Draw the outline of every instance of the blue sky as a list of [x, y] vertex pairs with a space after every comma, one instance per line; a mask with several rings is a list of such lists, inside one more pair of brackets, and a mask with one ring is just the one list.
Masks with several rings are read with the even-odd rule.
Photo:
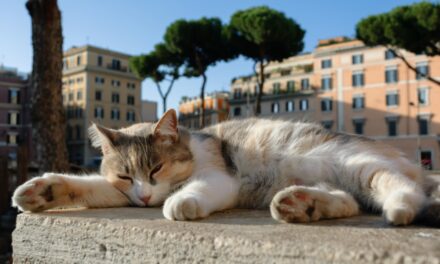
[[[260, 5], [265, 5], [283, 12], [295, 20], [306, 30], [304, 51], [310, 51], [314, 49], [318, 40], [341, 35], [352, 37], [356, 23], [362, 18], [370, 15], [388, 11], [397, 6], [409, 4], [417, 1], [397, 0], [335, 0], [331, 1], [323, 0], [296, 1], [292, 0], [255, 1], [247, 0], [226, 0], [222, 1], [210, 0], [162, 0], [158, 1], [126, 0], [58, 0], [62, 14], [62, 21], [64, 40], [64, 49], [85, 44], [90, 44], [135, 55], [149, 52], [155, 44], [161, 41], [166, 27], [176, 19], [197, 19], [204, 16], [209, 17], [219, 17], [227, 24], [231, 15], [237, 10]], [[30, 18], [24, 6], [25, 0], [0, 0], [0, 64], [17, 68], [21, 71], [27, 72], [31, 71], [32, 59], [31, 34]], [[252, 62], [244, 59], [240, 58], [231, 62], [218, 64], [208, 70], [207, 91], [228, 90], [231, 79], [235, 76], [251, 73]], [[182, 95], [195, 96], [199, 94], [201, 79], [196, 78], [190, 79], [181, 78], [175, 85], [169, 97], [168, 106], [176, 108]], [[147, 80], [143, 82], [142, 99], [159, 101], [158, 114], [162, 109], [160, 97], [154, 84]]]

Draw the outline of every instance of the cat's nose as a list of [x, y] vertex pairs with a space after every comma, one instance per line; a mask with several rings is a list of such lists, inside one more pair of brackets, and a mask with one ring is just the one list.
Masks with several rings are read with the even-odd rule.
[[148, 205], [149, 199], [150, 201], [151, 196], [144, 196], [139, 199], [144, 202], [145, 206]]

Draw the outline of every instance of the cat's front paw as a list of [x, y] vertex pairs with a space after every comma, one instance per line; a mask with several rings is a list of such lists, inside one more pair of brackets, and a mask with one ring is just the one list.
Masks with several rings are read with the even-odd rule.
[[56, 203], [56, 196], [59, 192], [60, 187], [62, 187], [63, 183], [61, 179], [56, 174], [50, 173], [46, 173], [41, 177], [37, 177], [30, 180], [26, 182], [17, 188], [14, 193], [12, 199], [12, 205], [22, 211], [29, 211], [36, 212], [46, 210], [54, 207]]
[[200, 199], [193, 194], [177, 193], [166, 200], [163, 207], [163, 213], [165, 217], [170, 220], [176, 220], [180, 221], [187, 220], [191, 220], [206, 217], [208, 214], [201, 205]]

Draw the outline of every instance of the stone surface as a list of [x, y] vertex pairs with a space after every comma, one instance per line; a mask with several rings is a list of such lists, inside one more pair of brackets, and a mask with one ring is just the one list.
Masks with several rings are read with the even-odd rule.
[[161, 209], [133, 208], [117, 208], [115, 209], [69, 210], [32, 214], [25, 213], [18, 216], [16, 229], [13, 234], [13, 257], [15, 263], [201, 263], [368, 263], [440, 263], [440, 229], [436, 229], [412, 226], [402, 228], [388, 227], [379, 216], [360, 216], [355, 218], [323, 221], [309, 224], [279, 224], [272, 220], [268, 212], [236, 210], [215, 214], [204, 220], [191, 222], [174, 222], [163, 219]]

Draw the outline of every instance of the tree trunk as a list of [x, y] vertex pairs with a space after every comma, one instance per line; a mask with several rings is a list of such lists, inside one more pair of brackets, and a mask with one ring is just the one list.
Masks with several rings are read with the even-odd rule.
[[256, 77], [257, 77], [257, 82], [259, 87], [255, 104], [255, 115], [257, 116], [261, 114], [261, 102], [263, 93], [263, 89], [265, 80], [264, 68], [265, 66], [262, 60], [259, 63], [260, 68], [260, 72], [259, 73]]
[[32, 77], [33, 96], [31, 101], [33, 133], [35, 139], [38, 162], [40, 171], [67, 171], [69, 167], [65, 136], [66, 123], [62, 101], [62, 41], [61, 14], [56, 0], [28, 0], [26, 6], [32, 19], [33, 66]]
[[201, 105], [200, 122], [200, 127], [201, 129], [205, 127], [205, 101], [204, 103], [205, 97], [205, 87], [207, 80], [207, 78], [205, 72], [202, 75], [202, 82], [200, 98], [201, 98]]
[[164, 97], [162, 97], [163, 105], [163, 115], [166, 111], [167, 109], [167, 99], [164, 95]]

